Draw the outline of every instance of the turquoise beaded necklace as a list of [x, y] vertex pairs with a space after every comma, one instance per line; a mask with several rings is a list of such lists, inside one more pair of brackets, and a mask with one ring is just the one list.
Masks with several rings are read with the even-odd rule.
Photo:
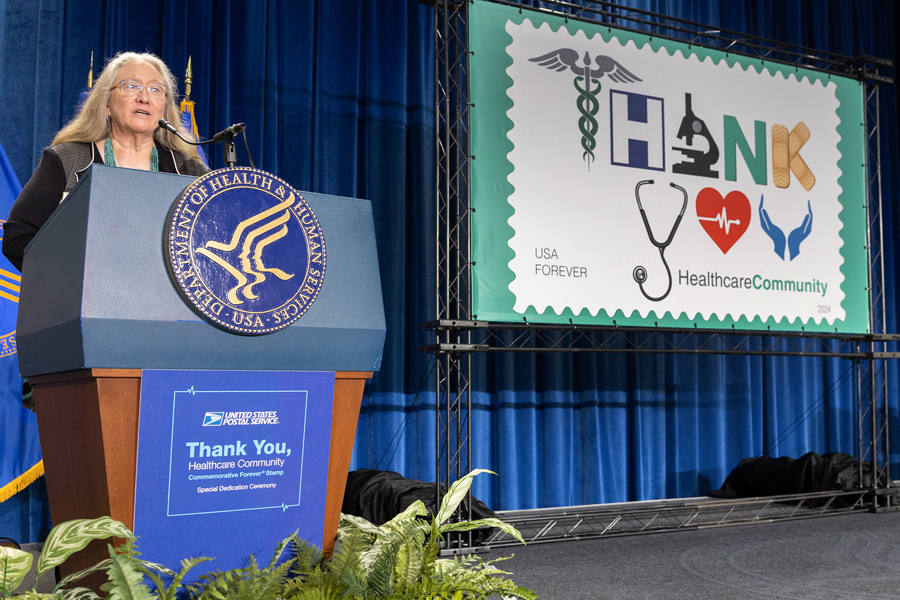
[[[104, 161], [107, 166], [116, 166], [116, 162], [112, 143], [110, 137], [107, 137], [104, 147]], [[151, 153], [151, 171], [155, 172], [159, 172], [159, 165], [158, 152], [154, 144]]]

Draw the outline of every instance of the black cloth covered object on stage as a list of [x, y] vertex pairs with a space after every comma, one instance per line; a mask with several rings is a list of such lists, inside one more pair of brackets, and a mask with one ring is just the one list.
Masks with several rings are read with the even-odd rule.
[[[745, 459], [728, 475], [720, 490], [711, 491], [708, 496], [720, 498], [734, 498], [760, 496], [775, 496], [792, 494], [835, 491], [848, 491], [859, 489], [860, 461], [853, 456], [840, 453], [827, 453], [823, 455], [810, 452], [797, 459], [786, 457], [758, 457]], [[862, 489], [874, 484], [870, 462], [862, 462]], [[882, 484], [887, 483], [884, 474], [879, 468], [878, 477]]]
[[[421, 500], [425, 504], [430, 520], [437, 510], [435, 499], [435, 483], [408, 479], [395, 472], [366, 469], [360, 469], [349, 473], [342, 509], [343, 513], [361, 517], [377, 525], [383, 524], [399, 514], [417, 500]], [[472, 497], [472, 519], [497, 518], [497, 514], [479, 500]], [[491, 533], [490, 527], [472, 531], [474, 537], [478, 540], [486, 539]], [[441, 498], [446, 492], [446, 488], [442, 485], [440, 491]]]

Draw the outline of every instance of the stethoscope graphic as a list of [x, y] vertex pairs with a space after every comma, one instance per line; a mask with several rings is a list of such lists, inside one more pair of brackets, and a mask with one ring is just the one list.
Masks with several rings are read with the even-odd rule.
[[658, 248], [663, 263], [666, 269], [669, 281], [666, 292], [661, 296], [657, 298], [652, 297], [646, 293], [643, 287], [643, 283], [647, 281], [648, 277], [646, 268], [642, 266], [637, 266], [633, 272], [633, 278], [639, 284], [641, 292], [648, 300], [656, 302], [665, 299], [671, 291], [673, 280], [670, 270], [664, 255], [665, 248], [670, 245], [687, 207], [688, 201], [688, 196], [685, 189], [671, 182], [670, 186], [681, 191], [684, 197], [683, 205], [679, 214], [675, 221], [670, 233], [666, 241], [661, 243], [657, 241], [653, 234], [640, 199], [640, 187], [646, 184], [653, 184], [654, 180], [645, 180], [637, 183], [635, 190], [635, 194], [637, 202], [647, 233], [652, 244]]

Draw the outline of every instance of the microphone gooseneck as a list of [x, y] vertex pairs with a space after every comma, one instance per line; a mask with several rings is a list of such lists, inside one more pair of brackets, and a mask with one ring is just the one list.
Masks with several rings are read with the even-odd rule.
[[[236, 166], [236, 155], [235, 146], [233, 141], [236, 136], [246, 129], [245, 123], [237, 123], [214, 135], [212, 139], [201, 142], [199, 142], [185, 138], [174, 126], [165, 119], [161, 118], [158, 122], [158, 126], [176, 135], [183, 141], [189, 144], [197, 146], [211, 144], [225, 143], [225, 160], [227, 168]], [[253, 165], [252, 157], [250, 158], [251, 167]], [[246, 145], [246, 132], [244, 136]], [[247, 148], [249, 158], [249, 147]]]
[[174, 134], [187, 143], [194, 145], [202, 145], [225, 142], [230, 142], [247, 127], [244, 123], [237, 123], [215, 134], [212, 139], [201, 142], [199, 142], [185, 138], [172, 124], [165, 119], [159, 119], [158, 126]]

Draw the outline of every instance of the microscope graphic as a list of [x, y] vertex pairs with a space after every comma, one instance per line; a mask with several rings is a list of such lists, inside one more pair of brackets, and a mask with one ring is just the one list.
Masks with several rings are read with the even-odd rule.
[[[685, 93], [685, 115], [682, 120], [677, 134], [677, 138], [684, 141], [688, 147], [682, 148], [673, 146], [673, 150], [681, 151], [685, 158], [682, 162], [673, 164], [672, 169], [675, 173], [714, 178], [718, 178], [718, 172], [710, 168], [719, 160], [719, 151], [716, 144], [703, 120], [698, 118], [692, 111], [691, 93]], [[695, 135], [706, 139], [708, 150], [693, 148], [693, 139]]]

